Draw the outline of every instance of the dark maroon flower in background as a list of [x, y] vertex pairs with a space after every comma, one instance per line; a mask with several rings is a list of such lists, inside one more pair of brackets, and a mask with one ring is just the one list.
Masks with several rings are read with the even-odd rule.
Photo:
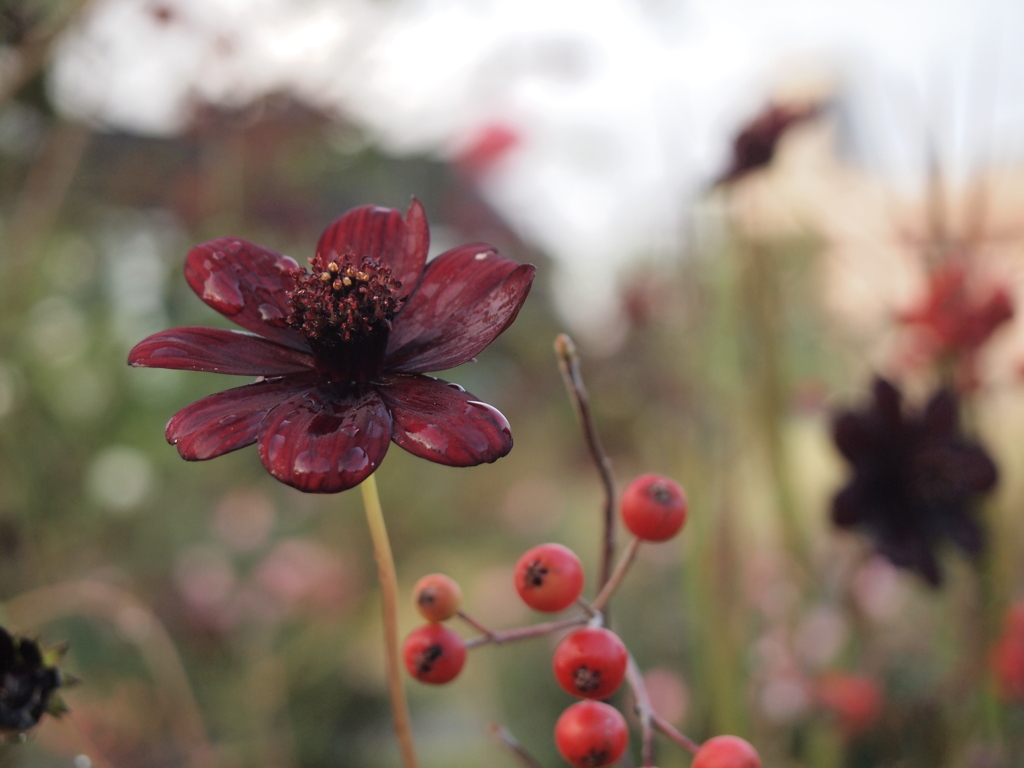
[[822, 110], [821, 104], [807, 105], [769, 105], [755, 118], [745, 126], [733, 141], [733, 152], [729, 169], [719, 178], [716, 185], [735, 181], [754, 171], [768, 166], [774, 158], [779, 141], [788, 130], [796, 124], [810, 119], [820, 114]]
[[889, 382], [878, 377], [874, 383], [873, 402], [865, 409], [840, 412], [832, 425], [835, 444], [853, 468], [853, 477], [834, 499], [831, 514], [836, 525], [845, 528], [859, 527], [874, 539], [878, 551], [898, 566], [918, 571], [933, 587], [941, 583], [942, 574], [934, 551], [947, 537], [972, 556], [980, 555], [984, 545], [984, 533], [972, 510], [979, 495], [991, 489], [998, 479], [995, 464], [981, 445], [966, 438], [959, 430], [958, 401], [950, 390], [937, 391], [921, 413], [905, 413], [901, 406], [901, 392]]
[[417, 456], [450, 466], [470, 466], [499, 459], [513, 447], [508, 423], [498, 411], [456, 386], [423, 374], [469, 362], [513, 322], [529, 291], [536, 268], [507, 260], [486, 244], [475, 243], [452, 249], [426, 265], [430, 234], [422, 206], [415, 199], [404, 217], [398, 210], [367, 206], [351, 210], [332, 223], [320, 238], [309, 274], [288, 257], [240, 239], [223, 238], [197, 246], [186, 256], [185, 277], [200, 299], [251, 333], [202, 327], [176, 328], [149, 336], [130, 352], [130, 365], [195, 370], [260, 377], [255, 383], [211, 395], [179, 411], [167, 424], [166, 437], [186, 460], [207, 460], [257, 442], [261, 460], [274, 477], [303, 491], [329, 493], [355, 487], [378, 467], [392, 441]]

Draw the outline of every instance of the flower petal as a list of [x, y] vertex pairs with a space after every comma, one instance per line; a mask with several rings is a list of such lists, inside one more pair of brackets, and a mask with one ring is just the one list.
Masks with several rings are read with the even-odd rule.
[[306, 372], [314, 368], [312, 356], [289, 347], [283, 346], [262, 337], [239, 331], [201, 327], [182, 327], [156, 333], [143, 340], [131, 350], [128, 361], [131, 366], [190, 370], [254, 376], [276, 376]]
[[902, 396], [899, 390], [890, 382], [885, 379], [876, 376], [873, 385], [873, 394], [874, 400], [873, 411], [885, 426], [892, 431], [898, 430], [903, 423], [901, 407]]
[[461, 467], [493, 462], [508, 453], [512, 447], [512, 438], [508, 423], [500, 412], [455, 385], [426, 376], [395, 375], [386, 378], [377, 383], [378, 391], [391, 413], [393, 421], [393, 439], [401, 447], [417, 456], [442, 464]]
[[185, 276], [190, 286], [204, 302], [245, 329], [295, 349], [309, 351], [308, 345], [300, 332], [285, 325], [290, 309], [286, 293], [294, 287], [292, 273], [299, 269], [295, 261], [272, 250], [237, 238], [222, 238], [195, 246], [186, 257]]
[[842, 528], [850, 528], [859, 524], [863, 521], [865, 505], [871, 502], [866, 497], [860, 484], [852, 480], [848, 485], [841, 489], [833, 498], [832, 509], [832, 519], [835, 525]]
[[415, 288], [425, 265], [429, 246], [429, 231], [424, 210], [418, 200], [414, 199], [404, 218], [398, 210], [373, 206], [363, 206], [347, 212], [330, 224], [321, 236], [316, 249], [316, 266], [326, 269], [326, 263], [351, 252], [359, 259], [372, 257], [391, 266], [393, 277], [401, 283], [400, 297], [408, 296]]
[[194, 403], [179, 411], [168, 422], [165, 434], [168, 442], [175, 446], [183, 459], [194, 461], [211, 459], [254, 443], [257, 437], [260, 425], [270, 411], [292, 396], [310, 387], [315, 379], [305, 376], [295, 376], [260, 382], [213, 394]]
[[954, 435], [958, 432], [959, 417], [958, 410], [958, 402], [956, 394], [947, 389], [941, 389], [932, 396], [923, 412], [922, 425], [929, 440], [937, 440], [947, 439]]
[[258, 438], [260, 457], [268, 471], [277, 479], [302, 491], [318, 493], [334, 493], [354, 487], [376, 470], [387, 451], [391, 438], [391, 418], [380, 397], [373, 388], [356, 389], [340, 385], [323, 385], [293, 397], [273, 410], [262, 424]]
[[832, 427], [834, 443], [842, 455], [855, 466], [865, 457], [869, 458], [873, 456], [877, 449], [879, 438], [877, 426], [874, 419], [859, 412], [848, 411], [838, 414], [834, 419]]
[[477, 243], [459, 247], [444, 253], [428, 265], [417, 289], [394, 320], [386, 354], [385, 365], [388, 370], [413, 373], [443, 370], [468, 361], [485, 348], [513, 322], [528, 294], [536, 269], [533, 265], [522, 265], [501, 256], [489, 245]]

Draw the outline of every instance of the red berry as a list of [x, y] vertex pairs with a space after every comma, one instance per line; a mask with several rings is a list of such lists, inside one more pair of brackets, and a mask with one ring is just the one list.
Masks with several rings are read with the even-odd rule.
[[1024, 603], [1019, 602], [1010, 607], [1004, 619], [1002, 631], [991, 652], [990, 662], [997, 683], [999, 694], [1004, 700], [1019, 702], [1024, 701]]
[[571, 694], [590, 699], [605, 699], [617, 690], [625, 677], [628, 655], [626, 647], [615, 633], [603, 628], [582, 628], [565, 637], [556, 648], [553, 659], [554, 674], [561, 687]]
[[419, 627], [409, 634], [405, 641], [403, 651], [404, 661], [409, 674], [422, 682], [434, 684], [444, 684], [455, 678], [460, 672], [465, 662], [466, 656], [465, 643], [459, 635], [444, 625], [431, 623]]
[[839, 672], [831, 672], [824, 675], [817, 681], [816, 690], [818, 699], [822, 706], [835, 714], [840, 729], [845, 736], [852, 738], [864, 732], [879, 719], [883, 705], [883, 695], [879, 684], [871, 678]]
[[577, 768], [601, 768], [617, 761], [628, 745], [628, 730], [623, 716], [614, 708], [604, 703], [593, 701], [580, 701], [568, 707], [559, 718], [555, 727], [555, 740], [558, 751], [566, 761]]
[[569, 549], [559, 544], [550, 543], [534, 547], [521, 556], [516, 565], [514, 573], [515, 586], [522, 600], [536, 611], [557, 612], [571, 605], [581, 594], [584, 581], [584, 574], [579, 558]]
[[461, 604], [462, 592], [457, 582], [443, 574], [431, 574], [419, 579], [413, 591], [414, 601], [418, 611], [427, 621], [438, 622], [446, 620], [457, 614]]
[[687, 501], [681, 486], [672, 479], [656, 474], [645, 474], [635, 479], [626, 488], [621, 499], [621, 513], [624, 524], [635, 535], [644, 540], [651, 541], [664, 541], [676, 535], [685, 523], [688, 511]]
[[713, 737], [704, 743], [695, 756], [690, 768], [763, 768], [759, 755], [750, 743], [739, 737], [728, 735]]

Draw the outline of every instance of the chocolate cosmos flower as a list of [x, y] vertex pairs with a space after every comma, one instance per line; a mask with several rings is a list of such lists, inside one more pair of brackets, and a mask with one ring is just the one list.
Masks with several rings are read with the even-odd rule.
[[513, 322], [529, 291], [536, 268], [506, 260], [488, 245], [477, 243], [454, 248], [425, 265], [430, 235], [422, 206], [415, 199], [404, 217], [397, 210], [368, 206], [353, 209], [332, 223], [320, 238], [309, 274], [288, 257], [240, 239], [222, 238], [195, 247], [186, 258], [185, 277], [200, 299], [251, 333], [200, 327], [176, 328], [150, 336], [130, 351], [130, 365], [218, 372], [260, 377], [255, 383], [211, 395], [179, 411], [167, 424], [166, 437], [186, 460], [207, 460], [257, 442], [261, 460], [274, 477], [305, 492], [335, 493], [356, 486], [378, 467], [392, 441], [413, 454], [449, 466], [469, 466], [497, 460], [513, 446], [508, 423], [498, 411], [456, 386], [422, 374], [455, 366], [471, 360]]
[[902, 412], [900, 392], [889, 382], [877, 377], [874, 384], [874, 402], [864, 410], [839, 413], [832, 427], [836, 446], [853, 467], [853, 478], [834, 498], [832, 510], [833, 521], [842, 528], [861, 527], [874, 539], [879, 552], [898, 566], [918, 571], [931, 585], [939, 585], [942, 577], [934, 549], [947, 537], [971, 555], [980, 555], [984, 542], [983, 532], [971, 509], [978, 495], [991, 489], [997, 481], [997, 468], [982, 446], [964, 437], [959, 430], [956, 396], [949, 390], [939, 390], [920, 414]]

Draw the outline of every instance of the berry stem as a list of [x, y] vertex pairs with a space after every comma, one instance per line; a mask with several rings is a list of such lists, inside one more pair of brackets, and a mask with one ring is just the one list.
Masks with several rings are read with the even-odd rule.
[[456, 614], [458, 617], [480, 632], [486, 637], [494, 637], [497, 633], [485, 626], [471, 617], [460, 609]]
[[641, 541], [640, 537], [634, 537], [619, 561], [611, 577], [591, 604], [593, 611], [603, 612], [606, 605], [620, 584], [635, 557]]
[[610, 460], [602, 447], [590, 407], [589, 398], [580, 373], [579, 358], [575, 345], [567, 334], [561, 333], [556, 338], [554, 346], [565, 385], [579, 418], [589, 450], [599, 473], [605, 494], [603, 547], [598, 585], [601, 589], [610, 581], [615, 553], [615, 524], [617, 495]]
[[508, 642], [517, 641], [541, 636], [564, 629], [587, 624], [590, 617], [585, 614], [579, 614], [564, 619], [501, 631], [495, 631], [481, 637], [472, 638], [466, 641], [466, 648], [471, 649], [476, 647], [493, 643], [498, 645]]
[[597, 610], [582, 596], [577, 598], [576, 603], [578, 605], [587, 613], [591, 620], [597, 619], [599, 616], [601, 619], [601, 624], [603, 624], [603, 615]]
[[633, 691], [636, 702], [636, 709], [640, 722], [642, 738], [641, 755], [641, 766], [654, 766], [654, 731], [652, 723], [654, 713], [642, 673], [631, 653], [627, 663], [626, 678]]
[[700, 744], [694, 741], [680, 732], [667, 721], [655, 712], [651, 710], [650, 714], [652, 725], [674, 742], [695, 755], [700, 750]]
[[417, 768], [418, 764], [413, 739], [408, 706], [401, 676], [401, 666], [398, 624], [398, 585], [394, 562], [374, 475], [370, 474], [360, 485], [377, 564], [381, 588], [388, 684], [396, 736], [399, 742], [405, 768]]
[[493, 722], [488, 724], [488, 730], [492, 737], [503, 746], [519, 760], [522, 764], [528, 768], [543, 768], [540, 762], [533, 757], [507, 729], [499, 724]]

